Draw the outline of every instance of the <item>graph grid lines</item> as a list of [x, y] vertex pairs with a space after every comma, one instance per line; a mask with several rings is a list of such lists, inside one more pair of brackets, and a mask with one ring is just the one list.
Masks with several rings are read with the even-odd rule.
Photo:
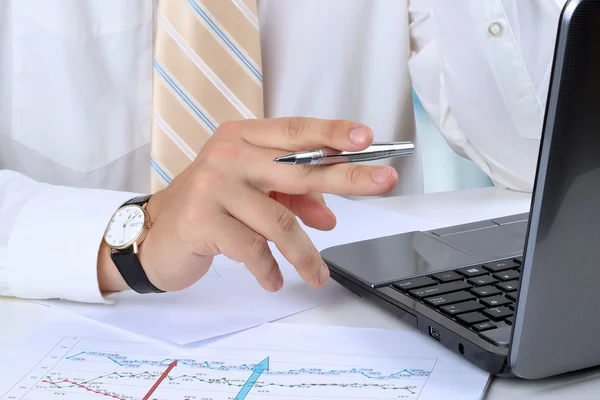
[[209, 349], [190, 358], [151, 353], [143, 344], [105, 341], [78, 337], [65, 337], [40, 360], [35, 367], [3, 396], [0, 400], [47, 400], [59, 398], [69, 400], [90, 398], [124, 400], [207, 400], [296, 399], [331, 399], [335, 398], [354, 399], [417, 399], [438, 361], [434, 358], [412, 359], [387, 359], [359, 356], [295, 353], [269, 352], [228, 349]]

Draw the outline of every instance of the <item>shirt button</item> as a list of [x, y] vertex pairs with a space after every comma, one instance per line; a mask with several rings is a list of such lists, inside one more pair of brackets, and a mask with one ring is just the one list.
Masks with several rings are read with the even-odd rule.
[[498, 37], [502, 36], [503, 32], [503, 26], [501, 23], [497, 22], [492, 22], [488, 27], [488, 33], [493, 37]]

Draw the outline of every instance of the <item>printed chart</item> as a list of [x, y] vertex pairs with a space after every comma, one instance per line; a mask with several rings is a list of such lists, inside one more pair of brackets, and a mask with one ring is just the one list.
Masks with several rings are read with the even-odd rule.
[[436, 363], [436, 358], [391, 359], [316, 353], [272, 351], [268, 354], [242, 349], [207, 349], [191, 358], [155, 354], [156, 350], [142, 343], [101, 340], [82, 337], [65, 337], [48, 352], [45, 357], [5, 394], [0, 399], [5, 400], [48, 400], [55, 399], [74, 400], [89, 399], [140, 400], [221, 400], [282, 399], [417, 399]]

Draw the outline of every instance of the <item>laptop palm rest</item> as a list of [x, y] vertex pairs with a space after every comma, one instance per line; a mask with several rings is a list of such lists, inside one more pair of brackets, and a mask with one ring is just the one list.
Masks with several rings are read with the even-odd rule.
[[521, 253], [525, 242], [525, 238], [527, 223], [523, 221], [510, 224], [489, 226], [478, 229], [461, 232], [447, 235], [439, 236], [439, 240], [463, 252], [473, 255], [482, 255], [494, 258], [502, 258], [512, 256]]
[[384, 237], [336, 246], [323, 250], [322, 255], [333, 271], [359, 281], [368, 286], [375, 288], [388, 285], [392, 282], [411, 277], [488, 261], [522, 254], [527, 226], [527, 222], [520, 218], [517, 222], [493, 220], [461, 225], [425, 232], [418, 231]]

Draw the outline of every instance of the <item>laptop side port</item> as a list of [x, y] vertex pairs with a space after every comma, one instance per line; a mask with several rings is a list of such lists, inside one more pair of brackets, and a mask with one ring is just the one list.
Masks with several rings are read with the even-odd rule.
[[439, 341], [441, 341], [441, 335], [439, 331], [430, 326], [429, 328], [429, 332], [430, 336]]

